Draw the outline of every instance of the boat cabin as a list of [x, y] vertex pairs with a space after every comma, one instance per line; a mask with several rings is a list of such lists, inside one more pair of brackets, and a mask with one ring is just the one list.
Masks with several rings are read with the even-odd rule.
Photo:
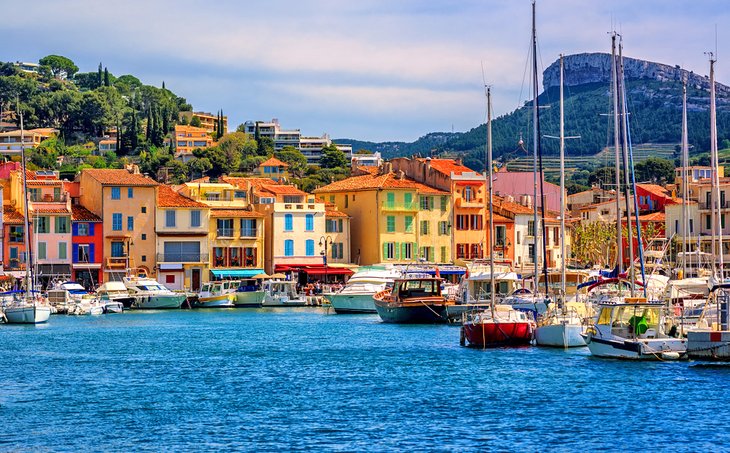
[[666, 337], [662, 323], [662, 315], [663, 303], [646, 302], [644, 298], [626, 298], [626, 303], [600, 305], [596, 326], [602, 333], [610, 333], [615, 336], [630, 339], [649, 339]]
[[442, 280], [438, 278], [418, 278], [416, 279], [403, 279], [395, 280], [393, 290], [391, 294], [392, 297], [398, 299], [441, 297], [441, 286]]
[[263, 291], [272, 296], [277, 295], [284, 295], [290, 298], [297, 298], [298, 296], [296, 289], [296, 281], [274, 280], [270, 280], [263, 283]]

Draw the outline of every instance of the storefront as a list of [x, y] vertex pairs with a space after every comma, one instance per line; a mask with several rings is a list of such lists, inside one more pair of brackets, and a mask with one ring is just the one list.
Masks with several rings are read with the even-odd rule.
[[82, 263], [78, 264], [73, 264], [72, 274], [71, 279], [79, 283], [87, 289], [91, 290], [97, 287], [101, 284], [101, 263]]
[[317, 281], [324, 283], [344, 283], [354, 272], [350, 269], [340, 264], [334, 265], [314, 264], [277, 264], [275, 267], [275, 272], [291, 273], [292, 279], [297, 281], [301, 285], [305, 285]]
[[71, 266], [68, 264], [41, 264], [37, 266], [37, 279], [43, 289], [47, 288], [55, 281], [66, 281], [70, 280], [72, 275], [71, 270]]

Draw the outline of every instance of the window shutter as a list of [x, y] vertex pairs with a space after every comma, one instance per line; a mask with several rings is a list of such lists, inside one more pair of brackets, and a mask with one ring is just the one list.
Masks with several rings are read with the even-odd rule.
[[435, 202], [434, 197], [429, 197], [429, 206], [431, 210], [433, 210], [435, 205]]
[[387, 243], [383, 243], [383, 260], [387, 259]]
[[396, 260], [400, 260], [400, 248], [399, 250], [400, 243], [396, 243], [398, 242], [394, 243], [394, 248], [395, 258]]
[[407, 243], [402, 243], [400, 244], [401, 250], [401, 255], [405, 261], [406, 258], [407, 260], [407, 252], [406, 254]]

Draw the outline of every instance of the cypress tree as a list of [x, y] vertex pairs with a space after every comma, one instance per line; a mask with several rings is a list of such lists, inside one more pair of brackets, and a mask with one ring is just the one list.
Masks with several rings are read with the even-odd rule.
[[100, 61], [98, 68], [98, 74], [97, 87], [103, 86], [102, 85], [103, 81], [102, 68], [102, 64]]
[[166, 89], [164, 79], [162, 82], [162, 89], [164, 90]]
[[109, 73], [107, 68], [105, 66], [104, 71], [104, 86], [110, 87]]
[[146, 135], [145, 133], [146, 140], [149, 144], [151, 142], [152, 126], [152, 119], [151, 106], [147, 111], [147, 118]]
[[169, 131], [170, 127], [169, 123], [170, 117], [168, 109], [166, 105], [164, 105], [162, 111], [162, 129], [163, 137], [166, 136]]
[[131, 130], [130, 132], [131, 138], [130, 142], [132, 150], [136, 150], [138, 146], [138, 122], [137, 118], [136, 109], [132, 109], [132, 115]]

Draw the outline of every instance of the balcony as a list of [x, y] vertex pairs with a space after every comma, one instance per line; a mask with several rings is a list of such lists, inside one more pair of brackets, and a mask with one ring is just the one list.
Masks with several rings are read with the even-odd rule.
[[55, 194], [37, 194], [31, 193], [29, 198], [31, 202], [54, 202], [58, 203], [62, 202], [64, 203], [68, 200], [68, 196], [66, 193], [54, 195]]
[[25, 263], [24, 262], [19, 260], [20, 259], [13, 259], [11, 258], [8, 263], [5, 267], [5, 270], [12, 271], [21, 271], [26, 269]]
[[233, 228], [218, 228], [217, 231], [217, 238], [234, 238], [234, 232]]
[[381, 211], [398, 212], [415, 212], [419, 211], [419, 207], [418, 203], [414, 202], [408, 203], [390, 203], [387, 201], [383, 201], [381, 204]]
[[468, 201], [463, 198], [456, 199], [456, 206], [460, 208], [484, 208], [485, 206], [484, 202], [482, 198], [475, 198]]
[[129, 267], [133, 267], [131, 259], [125, 256], [123, 257], [106, 257], [106, 263], [105, 267], [109, 269], [119, 269], [123, 270]]
[[166, 254], [157, 254], [157, 261], [164, 263], [204, 263], [208, 261], [208, 254], [196, 253], [170, 253]]
[[[707, 204], [706, 202], [704, 203], [699, 203], [699, 209], [702, 210], [708, 210], [713, 209], [713, 207], [717, 204], [715, 203]], [[720, 205], [721, 209], [726, 209], [730, 208], [730, 201], [722, 201], [722, 199]]]

